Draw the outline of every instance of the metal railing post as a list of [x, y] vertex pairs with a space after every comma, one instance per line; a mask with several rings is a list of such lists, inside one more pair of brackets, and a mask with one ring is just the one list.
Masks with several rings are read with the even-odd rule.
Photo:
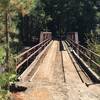
[[92, 65], [92, 53], [90, 51], [90, 68]]
[[[28, 51], [26, 55], [27, 55], [26, 57], [28, 58], [28, 57]], [[28, 66], [28, 60], [27, 61], [27, 68]]]

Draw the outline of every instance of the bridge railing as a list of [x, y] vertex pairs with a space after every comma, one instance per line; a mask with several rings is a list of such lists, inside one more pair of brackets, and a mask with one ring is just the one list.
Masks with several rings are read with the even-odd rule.
[[44, 40], [44, 41], [40, 43], [35, 46], [34, 46], [31, 48], [22, 53], [16, 57], [16, 69], [17, 73], [20, 73], [21, 70], [25, 70], [34, 60], [39, 53], [48, 45], [51, 40], [52, 39], [48, 39]]
[[78, 54], [80, 58], [82, 58], [85, 63], [89, 66], [90, 66], [90, 68], [100, 76], [100, 55], [99, 55], [92, 51], [81, 45], [76, 43], [72, 40], [71, 39], [67, 39], [68, 42], [74, 51]]

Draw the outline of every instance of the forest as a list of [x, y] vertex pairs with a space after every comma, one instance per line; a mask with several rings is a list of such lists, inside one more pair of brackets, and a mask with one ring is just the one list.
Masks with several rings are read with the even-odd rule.
[[[5, 96], [7, 91], [3, 89], [3, 87], [8, 85], [9, 81], [15, 81], [16, 75], [15, 70], [15, 66], [16, 62], [15, 59], [17, 55], [21, 52], [22, 52], [25, 47], [31, 47], [39, 42], [39, 38], [41, 30], [42, 31], [48, 31], [52, 32], [54, 38], [61, 34], [66, 36], [68, 32], [78, 32], [79, 34], [79, 38], [80, 44], [94, 51], [99, 54], [100, 54], [100, 1], [98, 0], [0, 0], [0, 89], [0, 100], [6, 100], [8, 96]], [[3, 70], [5, 72], [2, 74]], [[5, 98], [3, 99], [1, 99], [1, 98]]]

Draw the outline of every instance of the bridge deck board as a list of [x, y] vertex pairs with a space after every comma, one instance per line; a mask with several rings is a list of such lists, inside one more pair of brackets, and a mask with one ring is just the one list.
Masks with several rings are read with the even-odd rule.
[[[48, 52], [43, 61], [38, 67], [38, 69], [34, 75], [32, 81], [33, 82], [22, 82], [17, 84], [21, 85], [26, 86], [29, 88], [24, 92], [12, 94], [12, 97], [16, 99], [13, 100], [19, 100], [20, 97], [20, 100], [100, 100], [100, 88], [99, 86], [91, 88], [93, 86], [88, 87], [83, 83], [82, 82], [79, 76], [71, 59], [69, 55], [68, 51], [63, 48], [64, 49], [60, 49], [60, 45], [59, 41], [54, 41], [50, 48], [49, 48]], [[93, 90], [98, 87], [98, 90], [94, 92]], [[77, 69], [80, 71], [81, 71], [79, 68]], [[85, 77], [84, 75], [83, 79]]]

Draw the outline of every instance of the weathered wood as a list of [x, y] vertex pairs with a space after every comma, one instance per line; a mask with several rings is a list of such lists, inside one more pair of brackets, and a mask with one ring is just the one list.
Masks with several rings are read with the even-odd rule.
[[[90, 50], [89, 50], [83, 46], [79, 44], [78, 44], [74, 41], [71, 39], [69, 39], [67, 40], [70, 45], [77, 54], [77, 55], [81, 56], [79, 55], [82, 55], [82, 59], [86, 64], [86, 62], [83, 58], [85, 57], [86, 58], [88, 62], [88, 66], [92, 69], [91, 65], [92, 66], [96, 66], [94, 67], [98, 68], [99, 71], [100, 65], [97, 61], [99, 58], [100, 60], [100, 55], [99, 55], [94, 52]], [[76, 48], [78, 50], [79, 54], [76, 52]], [[77, 45], [77, 46], [76, 47], [76, 45]], [[96, 59], [97, 59], [97, 60], [96, 61]]]
[[[46, 53], [48, 50], [52, 43], [52, 40], [47, 46], [36, 58], [31, 64], [18, 78], [20, 81], [26, 81], [26, 78], [28, 75], [33, 69], [36, 70], [34, 69], [37, 63], [39, 63], [41, 59], [42, 60], [46, 54]], [[31, 79], [28, 79], [28, 81], [31, 81]], [[42, 59], [41, 58], [42, 58]]]
[[26, 69], [29, 65], [29, 61], [30, 63], [33, 61], [30, 62], [30, 59], [37, 56], [48, 44], [51, 40], [49, 37], [46, 37], [44, 41], [42, 41], [38, 44], [31, 48], [22, 53], [16, 57], [16, 71], [18, 72], [19, 69], [26, 63], [27, 63], [26, 66], [27, 66]]

